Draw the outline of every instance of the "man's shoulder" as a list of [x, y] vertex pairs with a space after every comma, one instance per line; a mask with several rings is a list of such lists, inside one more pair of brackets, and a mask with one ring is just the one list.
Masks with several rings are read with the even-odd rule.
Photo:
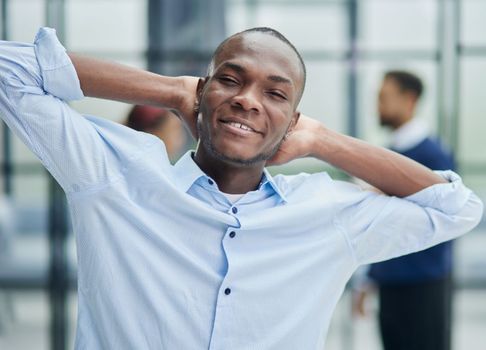
[[295, 174], [278, 174], [274, 175], [274, 180], [278, 185], [282, 185], [289, 186], [294, 188], [310, 183], [316, 183], [328, 181], [332, 181], [332, 180], [328, 173], [324, 171], [320, 172], [312, 173], [302, 172]]
[[148, 166], [147, 163], [162, 163], [167, 166], [170, 165], [165, 145], [161, 139], [151, 134], [134, 130], [122, 124], [107, 119], [89, 115], [82, 116], [88, 121], [98, 134], [103, 141], [103, 147], [109, 152], [105, 152], [107, 157], [115, 158], [118, 164], [124, 168], [128, 168], [132, 165], [140, 165], [140, 161], [144, 161], [144, 168]]
[[321, 172], [309, 173], [303, 172], [292, 175], [287, 175], [279, 174], [274, 176], [274, 180], [278, 187], [287, 195], [300, 193], [301, 195], [312, 196], [320, 194], [326, 194], [326, 196], [341, 195], [348, 193], [354, 193], [362, 191], [357, 185], [347, 181], [335, 180], [325, 171]]
[[425, 139], [410, 150], [416, 150], [424, 152], [432, 152], [444, 154], [447, 154], [451, 153], [450, 149], [443, 143], [439, 137], [430, 135], [432, 136], [427, 136]]
[[373, 191], [364, 189], [357, 184], [349, 181], [334, 179], [326, 172], [319, 172], [315, 173], [301, 173], [294, 175], [277, 175], [273, 178], [290, 203], [309, 203], [320, 208], [328, 206], [332, 206], [333, 210], [340, 207], [344, 207], [358, 203], [368, 196], [375, 196], [379, 194]]
[[425, 139], [418, 145], [412, 149], [403, 154], [421, 163], [426, 166], [435, 170], [448, 169], [453, 168], [454, 162], [452, 153], [450, 149], [437, 137], [430, 136]]

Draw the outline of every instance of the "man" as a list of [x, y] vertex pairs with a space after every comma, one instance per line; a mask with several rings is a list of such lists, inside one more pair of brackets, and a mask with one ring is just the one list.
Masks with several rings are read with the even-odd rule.
[[[379, 287], [379, 321], [384, 349], [450, 350], [451, 326], [451, 298], [452, 242], [448, 241], [423, 251], [371, 265], [368, 275]], [[423, 91], [423, 85], [420, 79], [412, 73], [401, 71], [391, 71], [385, 74], [379, 95], [379, 114], [381, 125], [393, 129], [391, 149], [404, 155], [434, 170], [454, 169], [452, 156], [437, 140], [431, 137], [425, 125], [419, 120], [414, 118], [417, 105]], [[364, 289], [358, 299], [360, 304], [357, 309], [362, 310], [366, 292]]]
[[[171, 78], [75, 55], [67, 56], [52, 30], [42, 28], [33, 45], [3, 43], [0, 50], [0, 107], [5, 121], [37, 155], [66, 191], [77, 241], [78, 261], [78, 316], [76, 349], [322, 349], [331, 315], [349, 277], [360, 264], [371, 263], [433, 246], [469, 231], [480, 221], [482, 202], [451, 172], [435, 173], [405, 157], [330, 130], [296, 110], [305, 85], [305, 66], [298, 52], [280, 33], [268, 28], [256, 28], [231, 36], [216, 49], [205, 79]], [[188, 152], [172, 167], [160, 139], [92, 116], [80, 116], [62, 101], [80, 98], [84, 95], [166, 107], [177, 112], [200, 141], [195, 152]], [[304, 156], [314, 156], [367, 181], [389, 195], [360, 191], [356, 186], [333, 180], [325, 173], [272, 177], [264, 168], [266, 164], [279, 164]]]

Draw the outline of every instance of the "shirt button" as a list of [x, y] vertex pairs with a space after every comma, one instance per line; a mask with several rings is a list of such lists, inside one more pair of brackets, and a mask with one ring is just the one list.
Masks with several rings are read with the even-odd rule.
[[231, 231], [229, 235], [230, 238], [234, 238], [236, 234], [234, 231]]
[[208, 179], [208, 181], [209, 185], [213, 185], [215, 183], [210, 179]]
[[227, 296], [228, 295], [231, 293], [231, 289], [230, 288], [226, 288], [224, 292]]
[[238, 211], [239, 210], [235, 207], [232, 207], [232, 211], [235, 215]]

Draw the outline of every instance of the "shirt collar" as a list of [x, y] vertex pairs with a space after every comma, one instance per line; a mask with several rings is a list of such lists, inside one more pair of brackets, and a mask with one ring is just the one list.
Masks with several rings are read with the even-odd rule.
[[[175, 180], [180, 188], [186, 193], [190, 188], [199, 178], [204, 177], [209, 178], [199, 167], [195, 162], [192, 157], [194, 151], [190, 150], [183, 155], [176, 163], [174, 167]], [[281, 190], [272, 176], [265, 167], [263, 173], [262, 180], [260, 184], [259, 189], [268, 184], [279, 196], [283, 202], [287, 202], [287, 200], [282, 190]]]
[[264, 168], [263, 173], [263, 177], [262, 181], [261, 186], [263, 186], [268, 183], [279, 196], [283, 202], [288, 202], [287, 198], [283, 192], [277, 184], [273, 177], [266, 168]]
[[174, 166], [175, 174], [175, 180], [183, 191], [186, 192], [189, 190], [193, 183], [201, 177], [207, 176], [198, 166], [194, 161], [192, 157], [193, 150], [190, 150], [185, 153], [176, 163]]
[[391, 148], [397, 151], [405, 151], [410, 149], [414, 147], [423, 141], [429, 134], [429, 130], [426, 124], [422, 120], [413, 118], [409, 121], [401, 126], [399, 128], [392, 132], [391, 141]]

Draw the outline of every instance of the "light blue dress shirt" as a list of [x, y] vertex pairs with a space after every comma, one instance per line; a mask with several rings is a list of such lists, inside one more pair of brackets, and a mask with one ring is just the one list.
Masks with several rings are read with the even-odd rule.
[[233, 204], [220, 192], [215, 182], [201, 171], [187, 152], [173, 167], [170, 163], [163, 143], [157, 138], [96, 117], [80, 115], [63, 102], [84, 97], [73, 66], [52, 29], [40, 29], [34, 45], [6, 42], [0, 44], [0, 113], [7, 124], [37, 156], [66, 191], [76, 237], [78, 260], [78, 316], [75, 349], [168, 349], [172, 350], [315, 349], [322, 350], [333, 311], [349, 278], [358, 266], [421, 250], [465, 233], [479, 222], [483, 210], [481, 201], [463, 185], [459, 176], [452, 172], [439, 172], [449, 183], [435, 185], [404, 199], [363, 191], [351, 184], [333, 180], [325, 173], [273, 177], [266, 171], [258, 190], [250, 192]]

